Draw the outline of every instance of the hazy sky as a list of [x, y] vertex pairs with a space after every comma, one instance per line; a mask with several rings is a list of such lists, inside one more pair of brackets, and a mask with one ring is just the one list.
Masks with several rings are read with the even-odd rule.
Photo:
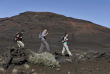
[[0, 18], [9, 17], [17, 15], [20, 13], [27, 11], [43, 12], [51, 12], [67, 16], [67, 17], [71, 17], [81, 19], [90, 21], [97, 24], [105, 26], [110, 28], [110, 0], [0, 0]]

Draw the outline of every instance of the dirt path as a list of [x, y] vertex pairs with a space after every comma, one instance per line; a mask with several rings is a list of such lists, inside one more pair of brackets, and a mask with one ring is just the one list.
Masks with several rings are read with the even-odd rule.
[[[62, 63], [59, 65], [62, 65], [58, 68], [49, 68], [43, 67], [36, 65], [29, 65], [29, 68], [27, 70], [26, 69], [23, 65], [14, 67], [10, 67], [7, 71], [7, 74], [12, 74], [12, 70], [16, 68], [17, 69], [19, 73], [16, 74], [34, 74], [34, 73], [37, 74], [110, 74], [110, 63], [109, 63], [104, 59], [100, 59], [99, 61], [95, 62], [90, 62], [82, 61], [78, 63], [79, 62], [68, 63], [70, 62], [66, 63]], [[30, 73], [29, 73], [30, 71], [34, 71]], [[27, 72], [25, 72], [26, 70]]]

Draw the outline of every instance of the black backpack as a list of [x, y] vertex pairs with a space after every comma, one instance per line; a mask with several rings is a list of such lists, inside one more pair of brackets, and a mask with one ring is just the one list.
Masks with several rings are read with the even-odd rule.
[[18, 39], [17, 36], [18, 34], [19, 36], [19, 32], [17, 32], [15, 36], [14, 40], [16, 43]]
[[64, 37], [61, 37], [61, 39], [62, 40], [58, 41], [64, 43]]

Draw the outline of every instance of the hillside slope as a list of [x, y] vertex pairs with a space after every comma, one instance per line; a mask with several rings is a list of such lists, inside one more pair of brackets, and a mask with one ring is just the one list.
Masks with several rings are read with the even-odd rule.
[[26, 31], [24, 35], [24, 40], [23, 38], [24, 43], [26, 46], [26, 48], [30, 48], [35, 50], [38, 51], [40, 46], [40, 39], [38, 37], [39, 33], [45, 28], [47, 28], [49, 32], [49, 35], [47, 37], [47, 41], [49, 42], [51, 49], [55, 51], [60, 50], [61, 52], [62, 47], [60, 42], [59, 41], [61, 37], [62, 37], [65, 32], [68, 32], [69, 34], [69, 45], [71, 49], [74, 49], [74, 47], [102, 47], [104, 48], [106, 46], [102, 46], [110, 43], [110, 29], [93, 23], [89, 21], [82, 20], [69, 17], [65, 17], [65, 16], [49, 12], [25, 12], [18, 15], [8, 18], [1, 18], [0, 21], [0, 48], [3, 48], [15, 45], [17, 44], [13, 41], [14, 39], [15, 33], [23, 29]]

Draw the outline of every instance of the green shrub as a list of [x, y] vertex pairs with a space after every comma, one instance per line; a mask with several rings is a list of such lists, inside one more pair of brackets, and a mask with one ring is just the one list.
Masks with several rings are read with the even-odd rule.
[[59, 66], [59, 62], [55, 59], [54, 55], [50, 54], [51, 53], [44, 52], [39, 54], [37, 53], [31, 52], [31, 53], [28, 58], [28, 62], [29, 62], [33, 64], [37, 64], [41, 66], [52, 67], [50, 68], [57, 67]]

